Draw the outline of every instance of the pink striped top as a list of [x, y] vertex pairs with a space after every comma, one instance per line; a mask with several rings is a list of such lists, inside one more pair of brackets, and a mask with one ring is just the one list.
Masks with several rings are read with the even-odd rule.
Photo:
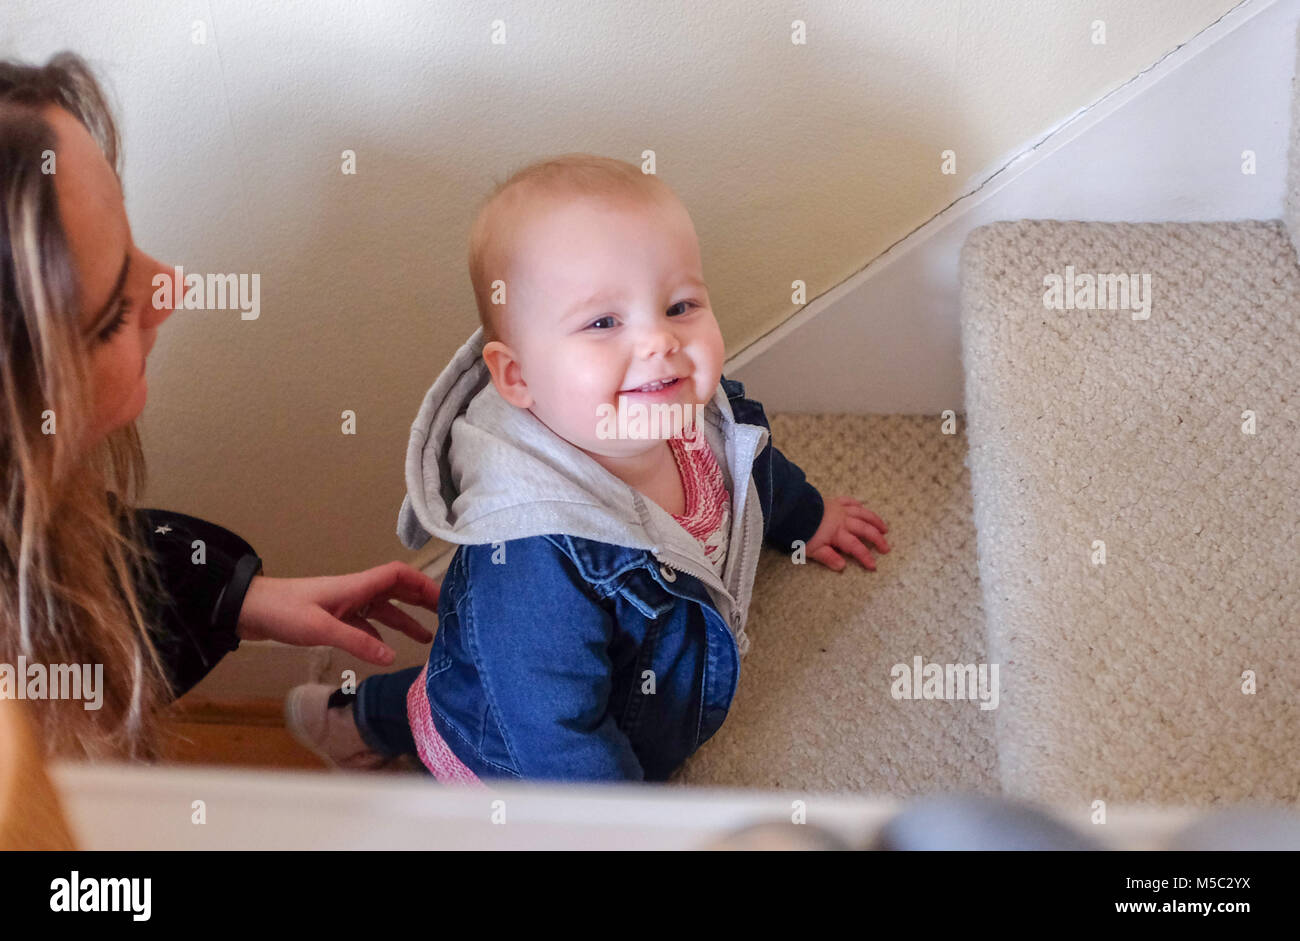
[[472, 770], [463, 764], [438, 732], [433, 723], [426, 689], [427, 663], [409, 689], [407, 696], [407, 716], [420, 759], [440, 783], [451, 784], [461, 784], [476, 787], [484, 786]]
[[[687, 441], [675, 437], [669, 442], [680, 474], [686, 499], [685, 515], [673, 514], [673, 518], [700, 542], [710, 563], [720, 572], [727, 554], [730, 514], [730, 499], [718, 464], [706, 442], [701, 437], [690, 440], [691, 446], [698, 440], [699, 446], [688, 447]], [[464, 764], [438, 732], [432, 720], [426, 687], [427, 663], [407, 692], [407, 715], [420, 759], [440, 783], [467, 785], [473, 787], [485, 786], [473, 771]], [[694, 435], [702, 435], [702, 430], [696, 427]]]
[[701, 427], [697, 426], [691, 439], [673, 438], [669, 442], [679, 470], [686, 498], [686, 513], [680, 516], [673, 513], [673, 518], [701, 543], [706, 556], [715, 569], [720, 572], [727, 554], [730, 518], [730, 500], [720, 468], [704, 438]]

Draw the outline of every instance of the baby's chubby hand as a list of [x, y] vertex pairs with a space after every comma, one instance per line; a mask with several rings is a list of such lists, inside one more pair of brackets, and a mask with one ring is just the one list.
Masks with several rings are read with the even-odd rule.
[[880, 552], [890, 552], [890, 547], [882, 534], [888, 531], [888, 525], [876, 514], [851, 497], [843, 496], [824, 501], [824, 512], [820, 525], [806, 547], [806, 554], [836, 572], [842, 571], [847, 563], [836, 550], [852, 554], [866, 569], [875, 571], [876, 564], [870, 552], [859, 537], [868, 541]]

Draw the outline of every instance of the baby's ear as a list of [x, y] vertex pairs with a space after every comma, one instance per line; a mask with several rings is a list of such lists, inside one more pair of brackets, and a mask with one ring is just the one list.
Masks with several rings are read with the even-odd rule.
[[533, 403], [533, 398], [526, 384], [523, 380], [518, 360], [511, 349], [505, 344], [499, 341], [491, 341], [484, 346], [482, 355], [493, 382], [503, 400], [520, 408], [530, 408]]

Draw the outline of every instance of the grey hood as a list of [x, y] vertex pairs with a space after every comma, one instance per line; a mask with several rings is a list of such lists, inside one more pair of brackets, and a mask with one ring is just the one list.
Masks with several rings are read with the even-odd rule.
[[[767, 428], [737, 423], [721, 383], [703, 413], [705, 437], [719, 465], [732, 498], [732, 529], [722, 579], [713, 573], [701, 546], [671, 515], [555, 433], [528, 410], [508, 404], [499, 395], [482, 358], [483, 332], [480, 327], [458, 351], [427, 393], [411, 428], [405, 467], [407, 491], [399, 513], [397, 535], [408, 549], [419, 549], [433, 536], [457, 544], [486, 544], [546, 534], [564, 534], [652, 552], [663, 564], [691, 573], [705, 583], [734, 630], [742, 633], [763, 532], [762, 513], [752, 479], [752, 462], [767, 440]], [[737, 490], [733, 482], [738, 476], [746, 484]]]

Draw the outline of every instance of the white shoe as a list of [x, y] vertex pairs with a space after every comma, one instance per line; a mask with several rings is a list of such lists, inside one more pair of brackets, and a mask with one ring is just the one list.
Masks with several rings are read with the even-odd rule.
[[285, 699], [284, 716], [286, 727], [295, 739], [332, 767], [353, 770], [374, 770], [388, 764], [391, 759], [372, 750], [362, 738], [355, 724], [353, 704], [331, 708], [327, 704], [335, 688], [321, 684], [295, 686]]

